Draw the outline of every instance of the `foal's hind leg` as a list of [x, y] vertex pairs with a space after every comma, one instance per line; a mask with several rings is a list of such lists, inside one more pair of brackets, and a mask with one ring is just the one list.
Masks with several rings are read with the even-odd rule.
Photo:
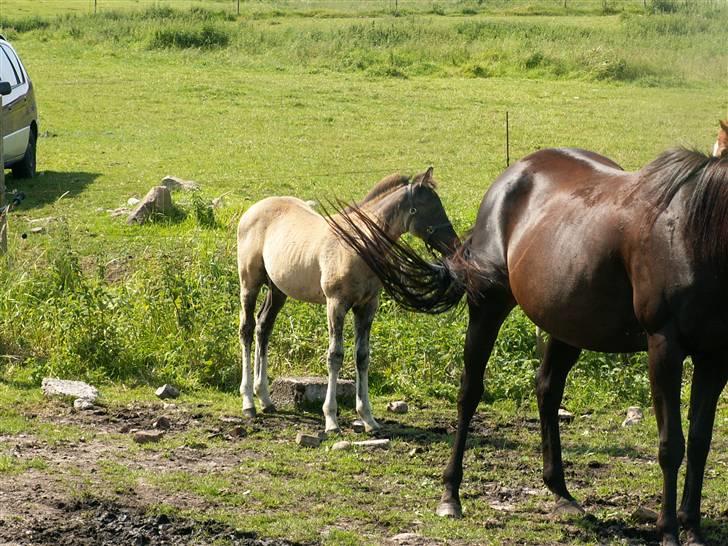
[[275, 411], [275, 407], [269, 395], [267, 370], [268, 345], [270, 337], [277, 315], [285, 303], [287, 296], [271, 282], [264, 303], [259, 312], [256, 333], [255, 371], [254, 386], [254, 391], [261, 403], [263, 412], [270, 413]]
[[539, 369], [536, 388], [540, 418], [542, 443], [543, 463], [543, 476], [545, 484], [556, 496], [555, 513], [565, 513], [578, 514], [584, 512], [569, 493], [566, 487], [563, 468], [558, 415], [558, 411], [563, 395], [567, 375], [577, 360], [581, 350], [551, 337], [546, 347], [543, 360]]
[[355, 344], [356, 374], [356, 407], [358, 415], [364, 423], [367, 432], [379, 429], [380, 426], [373, 417], [368, 392], [368, 370], [370, 358], [370, 334], [372, 322], [378, 306], [378, 298], [375, 297], [365, 305], [353, 308], [356, 340]]
[[328, 383], [327, 392], [323, 408], [325, 419], [325, 432], [340, 432], [337, 417], [337, 404], [336, 395], [339, 372], [343, 361], [343, 329], [345, 316], [349, 308], [347, 304], [335, 299], [327, 299], [327, 308], [329, 335], [328, 364]]
[[462, 479], [462, 464], [469, 424], [484, 391], [483, 380], [486, 366], [501, 324], [514, 305], [511, 296], [501, 291], [492, 291], [481, 296], [483, 301], [476, 304], [469, 302], [469, 321], [465, 344], [464, 363], [458, 400], [458, 414], [457, 429], [450, 459], [443, 476], [445, 489], [436, 512], [439, 516], [454, 517], [458, 518], [463, 515], [459, 495], [459, 489]]
[[695, 545], [704, 544], [700, 531], [700, 507], [704, 470], [711, 441], [717, 402], [728, 379], [728, 368], [726, 368], [724, 354], [719, 358], [694, 357], [694, 369], [691, 389], [690, 408], [690, 424], [687, 448], [687, 471], [681, 505], [677, 517], [687, 532], [688, 544]]
[[253, 378], [251, 362], [251, 351], [255, 327], [255, 320], [254, 311], [257, 298], [262, 282], [255, 279], [250, 279], [241, 271], [240, 294], [241, 305], [239, 335], [242, 352], [242, 378], [240, 390], [243, 400], [243, 415], [249, 418], [255, 417], [256, 412], [253, 397]]

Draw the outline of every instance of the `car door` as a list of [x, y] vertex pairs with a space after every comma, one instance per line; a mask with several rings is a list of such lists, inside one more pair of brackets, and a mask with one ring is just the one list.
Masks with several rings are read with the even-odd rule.
[[2, 43], [0, 47], [0, 80], [10, 82], [12, 89], [10, 94], [2, 97], [2, 107], [3, 113], [2, 122], [3, 150], [4, 160], [6, 164], [23, 157], [27, 146], [30, 130], [30, 125], [27, 114], [28, 104], [28, 93], [29, 85], [26, 74], [15, 53], [9, 45]]

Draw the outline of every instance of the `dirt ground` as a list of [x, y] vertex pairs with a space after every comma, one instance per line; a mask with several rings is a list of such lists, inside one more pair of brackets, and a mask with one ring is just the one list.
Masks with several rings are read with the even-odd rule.
[[[265, 457], [259, 450], [247, 447], [249, 440], [256, 439], [264, 446], [291, 445], [293, 431], [321, 428], [321, 416], [287, 412], [250, 421], [205, 403], [172, 403], [152, 402], [99, 406], [90, 411], [75, 411], [67, 402], [45, 401], [22, 411], [24, 419], [36, 425], [28, 430], [0, 435], [0, 453], [22, 467], [21, 471], [0, 472], [0, 545], [193, 545], [222, 544], [271, 546], [338, 542], [324, 539], [300, 542], [260, 535], [260, 529], [205, 516], [215, 510], [218, 501], [184, 488], [165, 488], [138, 477], [183, 472], [188, 476], [226, 475], [252, 460]], [[555, 524], [550, 518], [551, 497], [540, 482], [538, 452], [538, 419], [526, 416], [503, 420], [477, 414], [471, 428], [469, 450], [494, 455], [486, 460], [481, 473], [471, 460], [465, 474], [476, 485], [463, 488], [462, 498], [467, 510], [479, 507], [487, 513], [473, 515], [486, 533], [492, 531], [508, 537], [508, 527], [523, 522], [552, 533], [542, 544], [657, 544], [653, 521], [632, 521], [624, 515], [625, 507], [659, 506], [658, 483], [650, 480], [650, 494], [636, 487], [614, 496], [594, 491], [580, 499], [590, 515], [580, 520]], [[432, 418], [426, 426], [409, 424], [396, 417], [379, 419], [385, 428], [377, 435], [398, 441], [401, 457], [410, 459], [413, 468], [428, 467], [428, 475], [438, 476], [454, 429], [453, 415]], [[595, 484], [609, 482], [619, 462], [654, 468], [654, 456], [635, 448], [606, 449], [611, 458], [598, 457], [601, 448], [591, 446], [576, 462], [566, 461], [567, 481], [586, 492]], [[428, 546], [444, 542], [419, 533], [395, 533], [386, 521], [367, 526], [349, 516], [351, 533], [361, 533], [365, 543], [388, 543], [403, 546]], [[136, 447], [129, 439], [138, 430], [150, 430], [161, 414], [169, 418], [165, 439], [184, 438], [161, 449]], [[362, 490], [395, 497], [412, 490], [412, 483], [397, 480], [402, 470], [395, 469], [361, 484]], [[439, 483], [433, 483], [432, 490], [414, 502], [420, 507], [436, 500]], [[712, 523], [714, 536], [723, 537], [728, 531], [720, 518]], [[535, 534], [531, 539], [504, 539], [502, 543], [541, 543]], [[109, 460], [122, 469], [117, 478], [109, 478]], [[448, 544], [479, 544], [478, 540], [456, 539], [443, 541]], [[295, 468], [271, 468], [271, 476], [295, 472]], [[305, 472], [312, 464], [302, 462], [298, 471]], [[138, 472], [134, 479], [125, 480], [125, 474]], [[377, 463], [377, 455], [363, 455]], [[174, 507], [166, 513], [159, 506]]]

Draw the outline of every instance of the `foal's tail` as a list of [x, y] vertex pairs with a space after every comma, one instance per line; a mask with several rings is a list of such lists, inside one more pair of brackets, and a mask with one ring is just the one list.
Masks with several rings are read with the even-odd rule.
[[358, 207], [354, 206], [324, 218], [342, 241], [359, 255], [379, 279], [387, 293], [402, 307], [415, 311], [435, 314], [442, 313], [456, 306], [466, 291], [467, 263], [465, 256], [467, 242], [451, 257], [438, 259], [434, 262], [429, 262], [424, 259], [408, 244], [395, 240], [373, 219]]

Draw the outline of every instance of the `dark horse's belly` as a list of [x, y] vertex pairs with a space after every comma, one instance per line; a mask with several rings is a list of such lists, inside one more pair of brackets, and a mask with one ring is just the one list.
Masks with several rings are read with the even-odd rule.
[[633, 229], [623, 221], [628, 204], [613, 196], [631, 182], [630, 175], [607, 164], [601, 164], [597, 155], [584, 156], [578, 151], [559, 151], [539, 153], [537, 165], [530, 166], [527, 159], [521, 171], [507, 171], [492, 187], [482, 205], [478, 220], [486, 229], [475, 232], [490, 234], [487, 238], [473, 237], [474, 253], [502, 262], [496, 269], [506, 272], [508, 285], [516, 302], [537, 325], [558, 339], [577, 347], [604, 352], [632, 352], [646, 349], [646, 335], [635, 314], [633, 303], [633, 289], [622, 254], [626, 233]]

